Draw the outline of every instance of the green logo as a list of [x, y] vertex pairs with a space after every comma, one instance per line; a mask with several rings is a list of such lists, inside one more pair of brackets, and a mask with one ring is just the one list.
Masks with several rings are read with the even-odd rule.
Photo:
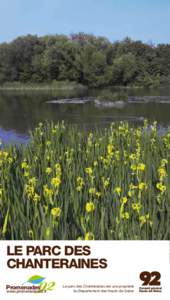
[[46, 278], [39, 275], [34, 275], [30, 277], [27, 281], [23, 283], [23, 285], [27, 283], [29, 283], [33, 285], [39, 286], [39, 291], [40, 293], [44, 292], [53, 291], [56, 285], [57, 284], [53, 281], [49, 282], [45, 281]]
[[27, 283], [36, 284], [36, 285], [41, 284], [44, 280], [46, 278], [38, 275], [33, 275], [35, 276], [32, 276], [24, 283], [23, 284]]

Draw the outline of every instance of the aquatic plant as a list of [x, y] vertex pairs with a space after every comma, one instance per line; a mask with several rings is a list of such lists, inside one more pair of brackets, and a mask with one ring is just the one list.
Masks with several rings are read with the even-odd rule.
[[104, 90], [97, 96], [97, 100], [102, 101], [110, 102], [121, 101], [126, 101], [128, 100], [128, 96], [126, 92], [126, 91], [121, 90], [117, 92], [112, 92], [109, 90]]

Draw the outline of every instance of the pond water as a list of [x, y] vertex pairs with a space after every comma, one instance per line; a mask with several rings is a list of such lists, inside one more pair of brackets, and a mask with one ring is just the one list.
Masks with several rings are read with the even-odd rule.
[[[142, 124], [144, 117], [151, 121], [156, 120], [161, 128], [167, 128], [170, 124], [170, 104], [166, 103], [129, 103], [123, 108], [104, 108], [95, 106], [94, 102], [89, 102], [85, 104], [61, 104], [47, 103], [45, 102], [57, 99], [92, 96], [99, 94], [99, 91], [80, 90], [60, 91], [14, 91], [0, 91], [0, 138], [4, 143], [13, 142], [28, 142], [28, 132], [36, 127], [39, 122], [47, 120], [56, 122], [63, 120], [68, 123], [77, 124], [86, 128], [93, 128], [96, 126], [106, 126], [112, 122], [118, 120], [128, 120], [128, 121]], [[151, 90], [137, 89], [128, 89], [127, 92], [129, 96], [170, 96], [170, 88], [162, 88]]]

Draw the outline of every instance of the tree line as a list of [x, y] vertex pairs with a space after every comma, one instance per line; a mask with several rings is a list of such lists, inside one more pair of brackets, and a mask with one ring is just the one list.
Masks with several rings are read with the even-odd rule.
[[79, 33], [68, 36], [62, 35], [50, 35], [42, 37], [38, 37], [33, 35], [28, 35], [23, 37], [19, 37], [9, 43], [0, 43], [0, 84], [17, 82], [26, 83], [50, 83], [54, 81], [73, 81], [90, 87], [97, 88], [109, 86], [126, 86], [130, 85], [137, 86], [156, 86], [162, 84], [166, 84], [170, 82], [170, 44], [161, 44], [156, 46], [147, 44], [140, 41], [134, 41], [129, 38], [111, 43], [106, 37], [97, 37], [83, 33]]

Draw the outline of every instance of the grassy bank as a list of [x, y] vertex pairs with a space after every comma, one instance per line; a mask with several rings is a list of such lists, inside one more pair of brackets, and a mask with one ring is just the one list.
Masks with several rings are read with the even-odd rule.
[[87, 133], [80, 131], [77, 127], [60, 124], [55, 125], [49, 124], [41, 125], [32, 133], [29, 145], [18, 147], [5, 147], [0, 150], [0, 239], [7, 239], [129, 239], [170, 239], [170, 132], [163, 136], [159, 136], [155, 123], [149, 128], [146, 121], [143, 128], [133, 128], [126, 123], [112, 124], [110, 128], [102, 130], [97, 130], [93, 133]]
[[20, 90], [43, 90], [66, 90], [81, 89], [85, 89], [86, 87], [81, 84], [75, 82], [65, 81], [54, 81], [50, 83], [38, 83], [40, 84], [34, 83], [23, 83], [17, 82], [9, 83], [5, 83], [1, 85], [0, 86], [0, 90]]

